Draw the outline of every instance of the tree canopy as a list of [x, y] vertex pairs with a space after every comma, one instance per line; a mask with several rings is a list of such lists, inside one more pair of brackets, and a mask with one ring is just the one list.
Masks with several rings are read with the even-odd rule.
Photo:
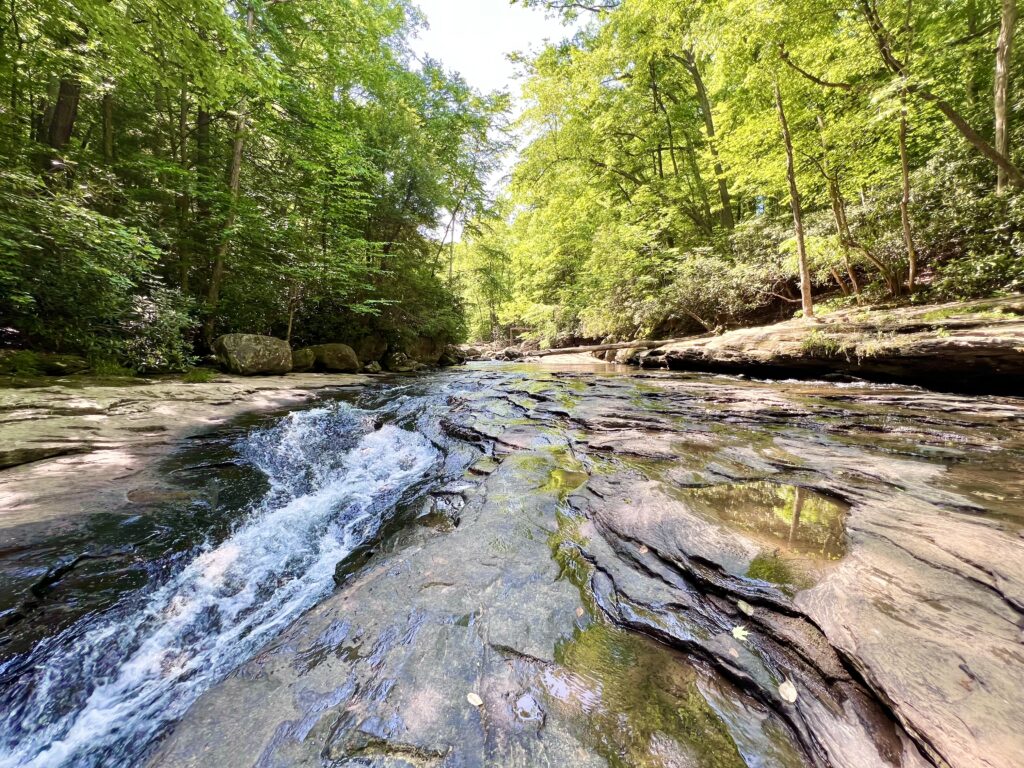
[[6, 6], [0, 20], [0, 322], [8, 343], [112, 358], [140, 369], [181, 368], [222, 331], [266, 333], [305, 342], [352, 339], [371, 330], [395, 338], [415, 333], [455, 338], [463, 332], [460, 299], [443, 278], [435, 230], [452, 217], [473, 217], [489, 205], [485, 181], [498, 156], [506, 95], [478, 93], [435, 61], [416, 61], [407, 43], [422, 18], [407, 0], [252, 0], [224, 3], [205, 0], [28, 0]]
[[1021, 67], [1013, 54], [1016, 2], [909, 0], [721, 0], [680, 3], [663, 0], [603, 0], [595, 3], [526, 1], [584, 21], [581, 33], [525, 59], [527, 108], [521, 126], [529, 138], [498, 215], [478, 220], [457, 255], [474, 334], [485, 339], [522, 331], [540, 339], [661, 337], [813, 311], [815, 304], [978, 296], [1024, 288], [1021, 229], [1019, 93], [1011, 87]]
[[523, 56], [525, 109], [519, 125], [528, 142], [498, 200], [487, 186], [507, 144], [508, 95], [478, 93], [460, 76], [410, 53], [409, 38], [424, 21], [410, 0], [75, 0], [25, 0], [0, 11], [0, 345], [82, 353], [144, 370], [184, 369], [222, 332], [274, 334], [297, 344], [353, 340], [370, 333], [389, 338], [530, 335], [539, 339], [623, 339], [708, 331], [856, 303], [990, 295], [1024, 288], [1020, 105], [1015, 0], [696, 0], [519, 0], [577, 20], [572, 37]]

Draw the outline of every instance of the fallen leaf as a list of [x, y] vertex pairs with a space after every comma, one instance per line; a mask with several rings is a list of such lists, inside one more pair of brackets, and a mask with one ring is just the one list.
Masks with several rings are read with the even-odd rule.
[[647, 554], [649, 552], [649, 548], [645, 545], [641, 545], [638, 550], [641, 555]]
[[753, 607], [748, 603], [742, 600], [737, 601], [737, 606], [741, 612], [748, 616], [752, 616], [754, 611]]
[[733, 627], [732, 634], [735, 639], [742, 641], [746, 640], [749, 634], [749, 632], [744, 625]]
[[576, 616], [580, 618], [584, 616], [585, 612], [583, 608], [579, 606], [576, 610]]
[[789, 703], [794, 703], [797, 699], [797, 690], [795, 686], [791, 681], [787, 679], [779, 687], [779, 693], [783, 700]]
[[469, 692], [466, 697], [468, 702], [475, 707], [479, 707], [483, 705], [483, 701], [479, 695], [474, 692]]
[[729, 648], [729, 654], [734, 658], [739, 658], [739, 654], [737, 650], [734, 648]]

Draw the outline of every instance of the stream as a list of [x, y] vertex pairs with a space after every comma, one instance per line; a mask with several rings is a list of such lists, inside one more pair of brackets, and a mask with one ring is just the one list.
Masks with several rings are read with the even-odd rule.
[[614, 366], [485, 365], [383, 380], [361, 390], [326, 394], [311, 406], [245, 419], [184, 446], [160, 465], [166, 486], [136, 495], [135, 513], [99, 509], [81, 524], [0, 553], [0, 768], [67, 766], [304, 765], [919, 766], [1008, 766], [1024, 764], [1024, 744], [1012, 719], [1023, 694], [1024, 403], [1012, 398], [956, 396], [903, 387], [815, 382], [760, 382], [731, 377], [626, 371]]

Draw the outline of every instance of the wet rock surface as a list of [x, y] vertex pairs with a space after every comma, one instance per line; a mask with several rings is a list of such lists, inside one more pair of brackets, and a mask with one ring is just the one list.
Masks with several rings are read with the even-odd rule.
[[153, 461], [183, 446], [183, 441], [201, 441], [202, 435], [242, 414], [280, 409], [309, 401], [326, 389], [363, 386], [368, 379], [361, 376], [294, 374], [284, 377], [239, 378], [225, 375], [210, 383], [186, 383], [171, 377], [153, 380], [71, 377], [36, 387], [0, 388], [0, 538], [3, 551], [26, 546], [55, 531], [73, 528], [94, 512], [139, 511], [129, 495], [164, 490], [168, 481]]
[[[1024, 408], [1019, 400], [941, 395], [913, 389], [809, 383], [763, 384], [711, 376], [556, 373], [527, 365], [431, 374], [433, 408], [416, 422], [433, 443], [461, 458], [454, 475], [426, 496], [417, 525], [398, 527], [336, 573], [337, 589], [195, 703], [150, 760], [153, 766], [578, 766], [949, 766], [1007, 768], [1024, 764], [1024, 737], [1017, 722], [1024, 700], [1024, 550], [1021, 471], [1024, 467]], [[382, 397], [416, 399], [406, 389]]]

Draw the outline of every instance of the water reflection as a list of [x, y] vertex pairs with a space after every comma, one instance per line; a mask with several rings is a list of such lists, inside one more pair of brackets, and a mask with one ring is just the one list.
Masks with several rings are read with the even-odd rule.
[[803, 556], [823, 560], [837, 560], [846, 554], [845, 519], [848, 508], [846, 504], [824, 495], [801, 487], [761, 481], [755, 482], [686, 489], [676, 492], [695, 511], [717, 519], [754, 536], [765, 545]]
[[[682, 765], [709, 768], [743, 768], [751, 758], [755, 764], [788, 768], [805, 765], [772, 722], [737, 693], [714, 684], [675, 652], [647, 638], [598, 622], [578, 631], [572, 639], [560, 646], [556, 653], [557, 664], [546, 671], [542, 681], [549, 708], [564, 712], [579, 738], [615, 768], [665, 768]], [[703, 689], [708, 685], [716, 687], [713, 707]], [[742, 722], [750, 726], [734, 734], [728, 722]]]

